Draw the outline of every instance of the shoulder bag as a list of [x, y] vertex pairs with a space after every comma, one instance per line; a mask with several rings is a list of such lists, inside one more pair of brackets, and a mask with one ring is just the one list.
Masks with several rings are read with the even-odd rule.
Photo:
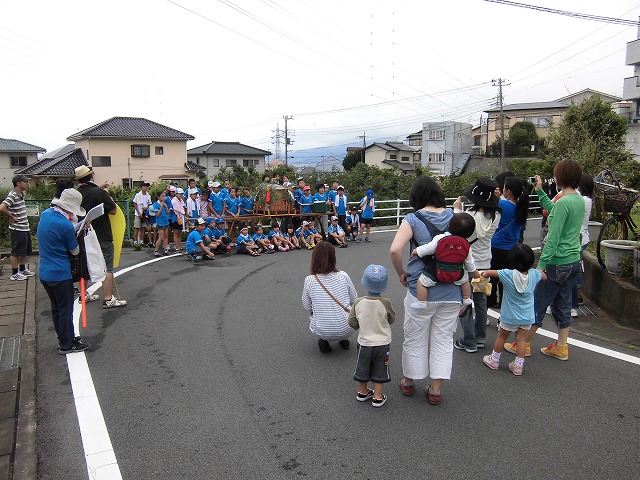
[[346, 307], [332, 294], [320, 280], [317, 275], [318, 274], [314, 274], [314, 276], [316, 280], [319, 284], [332, 299], [346, 312], [349, 313], [350, 309]]

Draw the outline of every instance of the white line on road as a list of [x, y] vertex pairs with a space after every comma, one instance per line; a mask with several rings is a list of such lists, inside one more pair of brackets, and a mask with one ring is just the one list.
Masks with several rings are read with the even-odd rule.
[[[120, 480], [122, 477], [112, 445], [86, 358], [85, 352], [66, 355], [66, 357], [84, 452], [90, 479], [101, 480]], [[118, 276], [140, 267], [176, 256], [181, 254], [176, 254], [146, 261], [123, 269], [114, 274], [114, 278]], [[73, 318], [75, 332], [79, 332], [79, 324], [82, 307], [79, 299], [74, 303]], [[102, 286], [101, 282], [92, 285], [87, 289], [87, 293], [93, 293]]]

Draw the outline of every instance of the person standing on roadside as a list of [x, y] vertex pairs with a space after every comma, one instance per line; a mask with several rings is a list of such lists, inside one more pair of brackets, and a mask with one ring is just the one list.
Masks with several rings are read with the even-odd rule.
[[148, 193], [149, 183], [143, 181], [141, 185], [141, 190], [135, 194], [133, 199], [134, 209], [134, 221], [133, 244], [145, 245], [144, 239], [146, 230], [149, 241], [147, 245], [151, 247], [151, 230], [147, 218], [147, 210], [150, 204], [152, 203], [150, 194]]
[[100, 204], [104, 204], [104, 214], [96, 219], [92, 220], [91, 224], [95, 231], [104, 257], [107, 272], [102, 283], [103, 295], [103, 308], [112, 308], [125, 306], [127, 302], [116, 297], [112, 293], [114, 281], [113, 270], [113, 263], [114, 253], [113, 238], [109, 216], [117, 214], [117, 207], [114, 201], [105, 189], [108, 184], [103, 184], [102, 188], [93, 182], [94, 178], [94, 172], [88, 165], [81, 165], [75, 169], [75, 178], [79, 182], [78, 189], [82, 196], [82, 208], [88, 211]]
[[12, 179], [14, 189], [10, 191], [5, 199], [0, 205], [0, 212], [8, 217], [11, 242], [11, 247], [10, 260], [12, 271], [12, 275], [8, 278], [13, 281], [21, 281], [35, 275], [35, 274], [26, 268], [26, 257], [32, 254], [32, 243], [30, 229], [27, 216], [24, 194], [29, 188], [28, 178], [23, 175], [15, 175]]

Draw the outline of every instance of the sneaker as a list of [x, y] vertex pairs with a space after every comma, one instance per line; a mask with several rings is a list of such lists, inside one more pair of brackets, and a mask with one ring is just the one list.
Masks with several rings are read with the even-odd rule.
[[578, 316], [578, 310], [573, 308], [570, 311], [570, 316], [575, 318], [576, 317]]
[[99, 295], [95, 294], [91, 294], [87, 293], [85, 296], [85, 303], [87, 303], [99, 300]]
[[321, 352], [323, 353], [327, 353], [332, 351], [332, 348], [328, 341], [322, 339], [318, 339], [318, 346]]
[[485, 355], [483, 358], [483, 363], [493, 370], [498, 370], [499, 366], [499, 362], [493, 359], [491, 355]]
[[[517, 354], [517, 347], [516, 342], [505, 342], [504, 346], [504, 350], [508, 352], [513, 354]], [[531, 345], [529, 342], [525, 342], [525, 357], [530, 357], [531, 355]]]
[[147, 247], [151, 248], [155, 248], [155, 245], [151, 242], [150, 241], [147, 245]]
[[560, 346], [555, 342], [549, 346], [541, 348], [541, 352], [545, 355], [553, 357], [559, 360], [563, 360], [564, 361], [568, 360], [568, 345]]
[[278, 250], [282, 252], [286, 251], [287, 249], [283, 246], [282, 245], [278, 247]]
[[313, 249], [313, 246], [309, 244], [307, 244], [307, 249], [309, 250]]
[[477, 342], [477, 346], [478, 350], [480, 348], [484, 348], [485, 346], [485, 342]]
[[35, 273], [27, 269], [20, 271], [23, 275], [27, 277], [31, 277], [35, 276]]
[[508, 364], [509, 371], [510, 370], [514, 375], [518, 376], [521, 376], [523, 371], [523, 365], [520, 364], [516, 364], [515, 361]]
[[363, 402], [372, 398], [374, 394], [374, 392], [372, 389], [368, 389], [367, 393], [365, 394], [360, 393], [358, 390], [356, 398], [359, 402]]
[[58, 350], [58, 354], [63, 355], [69, 354], [72, 353], [76, 353], [84, 351], [89, 348], [89, 345], [84, 343], [79, 340], [74, 339], [74, 340], [71, 347], [67, 349], [63, 349], [59, 348]]
[[109, 300], [104, 300], [103, 303], [103, 308], [112, 308], [125, 306], [127, 305], [127, 301], [125, 300], [121, 300], [112, 295], [111, 299]]
[[369, 237], [365, 236], [364, 241], [366, 242], [370, 242], [370, 241]]
[[350, 348], [350, 341], [348, 340], [340, 340], [339, 343], [342, 349], [347, 350]]
[[379, 407], [383, 406], [386, 402], [387, 400], [387, 396], [384, 394], [382, 394], [382, 398], [378, 399], [374, 398], [372, 398], [372, 407]]
[[161, 255], [162, 254], [158, 251], [154, 251], [154, 256], [156, 257], [160, 257]]
[[456, 340], [454, 343], [454, 348], [458, 349], [459, 350], [463, 350], [469, 353], [473, 353], [477, 351], [477, 347], [468, 347], [462, 344], [460, 341]]
[[200, 261], [199, 256], [191, 254], [187, 254], [188, 257], [190, 261], [194, 263]]
[[362, 242], [362, 238], [361, 237], [357, 237], [355, 241], [356, 243], [360, 243]]
[[28, 277], [27, 277], [20, 272], [13, 274], [9, 277], [9, 280], [16, 281], [22, 281], [27, 280]]

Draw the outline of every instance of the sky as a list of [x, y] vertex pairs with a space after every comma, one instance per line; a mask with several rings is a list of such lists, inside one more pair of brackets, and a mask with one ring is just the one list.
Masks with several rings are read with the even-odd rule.
[[[276, 128], [284, 129], [287, 115], [291, 141], [289, 156], [299, 150], [351, 143], [355, 146], [390, 137], [402, 142], [408, 134], [421, 130], [423, 122], [449, 120], [478, 124], [482, 111], [495, 105], [498, 91], [492, 79], [505, 79], [504, 103], [551, 101], [586, 88], [622, 96], [623, 78], [633, 76], [633, 68], [625, 65], [626, 43], [637, 38], [638, 29], [475, 0], [234, 0], [111, 0], [106, 2], [71, 0], [0, 0], [0, 138], [12, 138], [53, 150], [66, 144], [66, 137], [116, 115], [143, 117], [195, 136], [188, 149], [214, 141], [235, 141], [274, 152]], [[640, 0], [521, 0], [525, 3], [587, 14], [635, 20], [640, 16]]]

